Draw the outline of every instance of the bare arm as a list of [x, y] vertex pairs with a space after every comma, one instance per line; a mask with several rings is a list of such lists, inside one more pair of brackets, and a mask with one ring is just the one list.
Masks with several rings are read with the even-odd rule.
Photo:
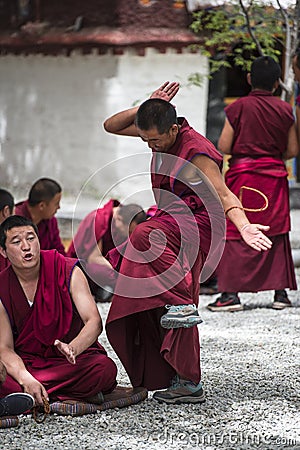
[[81, 270], [77, 267], [75, 267], [72, 274], [71, 280], [70, 291], [73, 301], [82, 320], [84, 325], [78, 335], [68, 344], [62, 342], [57, 339], [54, 343], [57, 347], [66, 357], [70, 363], [75, 364], [76, 362], [76, 357], [80, 354], [96, 341], [102, 330], [102, 321], [95, 302], [90, 290], [85, 276]]
[[218, 143], [218, 148], [222, 153], [227, 154], [231, 154], [231, 150], [234, 136], [234, 131], [227, 118], [226, 118]]
[[290, 159], [297, 156], [299, 152], [300, 138], [300, 107], [296, 105], [296, 121], [297, 125], [293, 124], [289, 131], [288, 136], [288, 140], [287, 149], [285, 153], [284, 151], [283, 158], [286, 160]]
[[7, 370], [7, 373], [20, 384], [25, 392], [30, 394], [34, 397], [36, 404], [43, 405], [42, 395], [48, 400], [48, 395], [46, 390], [38, 380], [37, 380], [29, 373], [20, 357], [15, 352], [12, 332], [8, 316], [1, 302], [0, 303], [0, 358], [5, 365]]
[[230, 210], [227, 215], [237, 228], [241, 234], [246, 243], [254, 249], [259, 251], [271, 248], [272, 243], [261, 231], [269, 231], [269, 226], [265, 226], [258, 224], [250, 224], [242, 208], [242, 206], [239, 200], [228, 188], [224, 182], [222, 176], [216, 163], [206, 156], [204, 155], [199, 155], [193, 158], [192, 163], [207, 177], [208, 181], [212, 184], [218, 195], [225, 211], [233, 206], [237, 207]]
[[112, 268], [112, 267], [108, 260], [104, 257], [102, 253], [103, 247], [102, 239], [100, 239], [98, 243], [94, 248], [88, 257], [88, 263], [95, 263], [100, 265], [104, 265], [108, 267]]
[[[132, 136], [137, 137], [138, 135], [135, 124], [134, 123], [135, 117], [139, 107], [138, 106], [132, 108], [121, 111], [106, 119], [103, 125], [105, 130], [110, 133], [119, 135]], [[174, 82], [170, 83], [166, 82], [151, 94], [150, 98], [160, 98], [170, 102], [175, 95], [176, 95], [179, 89], [179, 83]]]

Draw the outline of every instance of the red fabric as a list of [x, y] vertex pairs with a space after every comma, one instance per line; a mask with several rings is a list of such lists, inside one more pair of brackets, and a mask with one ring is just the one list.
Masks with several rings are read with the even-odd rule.
[[[290, 229], [289, 202], [289, 196], [287, 176], [287, 171], [283, 161], [269, 157], [263, 157], [255, 160], [243, 158], [230, 165], [230, 169], [226, 172], [225, 179], [226, 184], [232, 192], [239, 197], [242, 191], [242, 203], [245, 208], [254, 209], [259, 209], [264, 207], [265, 201], [261, 195], [254, 191], [243, 189], [241, 191], [242, 186], [253, 188], [263, 193], [268, 198], [268, 207], [263, 211], [251, 212], [245, 211], [248, 218], [251, 223], [258, 223], [270, 226], [270, 230], [265, 233], [269, 236], [288, 233]], [[241, 239], [240, 233], [230, 220], [227, 219], [227, 239]]]
[[3, 257], [4, 256], [0, 255], [0, 272], [8, 267], [9, 265], [10, 264], [8, 259]]
[[226, 116], [234, 130], [234, 140], [231, 152], [233, 156], [243, 156], [255, 158], [263, 156], [269, 156], [282, 159], [282, 154], [286, 151], [288, 131], [294, 123], [293, 111], [291, 105], [266, 91], [251, 91], [248, 96], [240, 98], [225, 108]]
[[102, 208], [99, 208], [89, 213], [81, 222], [74, 238], [66, 254], [71, 257], [77, 257], [86, 261], [100, 239], [103, 239], [103, 256], [114, 247], [111, 232], [111, 223], [113, 215], [113, 208], [121, 204], [116, 200], [111, 199], [110, 201], [105, 204]]
[[115, 245], [114, 240], [118, 241], [118, 237], [115, 232], [113, 238], [112, 233], [112, 228], [113, 208], [120, 204], [118, 200], [111, 199], [103, 207], [93, 211], [86, 216], [81, 222], [74, 238], [66, 254], [71, 257], [78, 257], [82, 262], [82, 266], [88, 278], [92, 293], [96, 294], [98, 286], [109, 286], [114, 289], [116, 278], [116, 274], [114, 270], [104, 265], [93, 263], [87, 263], [88, 258], [101, 239], [102, 241], [102, 254], [105, 256], [110, 250], [114, 249]]
[[279, 235], [270, 238], [272, 241], [272, 250], [263, 252], [258, 252], [250, 248], [244, 241], [238, 240], [231, 240], [226, 242], [224, 252], [218, 270], [218, 287], [221, 292], [257, 292], [267, 290], [279, 290], [287, 288], [296, 290], [297, 288], [288, 234]]
[[[66, 254], [65, 250], [60, 237], [58, 225], [56, 217], [53, 217], [49, 219], [45, 219], [41, 220], [37, 227], [38, 228], [40, 245], [42, 250], [48, 250], [55, 249], [64, 256]], [[28, 207], [28, 201], [22, 201], [16, 205], [15, 210], [15, 214], [20, 215], [32, 220]]]
[[[53, 399], [84, 398], [104, 390], [109, 391], [115, 384], [116, 369], [114, 363], [106, 356], [106, 352], [97, 341], [77, 358], [76, 365], [71, 365], [61, 353], [52, 345], [56, 338], [69, 343], [79, 332], [83, 324], [69, 294], [69, 284], [72, 270], [77, 261], [73, 259], [64, 257], [54, 250], [52, 251], [41, 251], [41, 262], [40, 277], [33, 306], [29, 306], [23, 290], [11, 266], [0, 273], [0, 297], [9, 317], [13, 331], [15, 351], [23, 360], [28, 371], [34, 375], [45, 387]], [[0, 395], [6, 395], [10, 389], [16, 390], [17, 383], [9, 377], [0, 390]], [[21, 390], [20, 385], [16, 391]]]
[[[294, 123], [293, 111], [290, 105], [269, 93], [264, 91], [253, 91], [249, 95], [238, 100], [225, 108], [226, 115], [234, 130], [234, 136], [229, 169], [226, 174], [225, 180], [228, 187], [238, 196], [242, 186], [250, 187], [258, 190], [265, 194], [268, 199], [269, 205], [266, 210], [258, 212], [245, 212], [251, 223], [259, 223], [270, 226], [270, 230], [266, 233], [273, 242], [272, 248], [264, 252], [257, 252], [248, 247], [242, 240], [241, 236], [231, 222], [227, 219], [227, 232], [225, 249], [217, 271], [219, 289], [223, 292], [255, 292], [263, 290], [291, 288], [296, 290], [296, 284], [288, 233], [290, 229], [289, 200], [287, 173], [282, 157], [287, 147], [288, 132]], [[245, 208], [258, 209], [264, 206], [264, 199], [257, 193], [244, 189], [242, 203]]]
[[[198, 304], [199, 290], [199, 276], [210, 243], [210, 221], [201, 201], [194, 192], [176, 178], [185, 164], [198, 154], [205, 154], [221, 166], [222, 158], [210, 142], [195, 132], [184, 119], [174, 146], [167, 152], [182, 159], [165, 160], [159, 171], [155, 168], [157, 154], [153, 153], [152, 170], [152, 184], [158, 208], [154, 216], [136, 227], [127, 244], [106, 325], [107, 335], [111, 344], [121, 360], [134, 386], [144, 386], [151, 390], [169, 387], [171, 378], [177, 373], [186, 378], [198, 383], [201, 376], [199, 339], [197, 327], [166, 330], [162, 329], [159, 322], [161, 315], [165, 313], [165, 304]], [[201, 233], [201, 249], [194, 245]], [[188, 232], [180, 234], [181, 225]], [[112, 255], [114, 262], [119, 260]]]

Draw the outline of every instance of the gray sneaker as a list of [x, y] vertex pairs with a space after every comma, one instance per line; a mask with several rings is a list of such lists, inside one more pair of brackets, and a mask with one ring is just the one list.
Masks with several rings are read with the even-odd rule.
[[168, 329], [185, 327], [183, 328], [189, 328], [193, 326], [197, 325], [203, 322], [199, 315], [196, 305], [187, 304], [185, 305], [167, 305], [165, 306], [168, 312], [161, 317], [160, 323], [162, 327]]
[[167, 389], [163, 391], [158, 391], [153, 394], [153, 399], [154, 399], [161, 403], [175, 404], [190, 403], [196, 404], [205, 402], [205, 395], [202, 387], [202, 383], [196, 384], [190, 381], [185, 380], [181, 380], [177, 375], [172, 381], [172, 385]]

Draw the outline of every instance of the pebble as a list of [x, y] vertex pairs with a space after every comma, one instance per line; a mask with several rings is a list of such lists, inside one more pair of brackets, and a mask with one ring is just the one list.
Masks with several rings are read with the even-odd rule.
[[[201, 354], [203, 381], [207, 399], [203, 405], [162, 405], [154, 401], [150, 392], [147, 401], [127, 408], [111, 410], [81, 417], [50, 415], [43, 424], [36, 424], [30, 416], [21, 416], [18, 428], [0, 429], [0, 449], [21, 450], [76, 450], [80, 449], [101, 450], [160, 450], [164, 449], [239, 450], [258, 449], [265, 450], [300, 449], [300, 384], [299, 371], [300, 349], [300, 291], [291, 291], [289, 295], [294, 307], [279, 311], [271, 310], [273, 292], [268, 292], [240, 294], [241, 300], [246, 307], [243, 312], [229, 313], [212, 313], [206, 309], [206, 305], [214, 300], [215, 296], [200, 296], [199, 311], [205, 322], [199, 326], [201, 342]], [[127, 374], [110, 346], [104, 331], [99, 339], [118, 366], [118, 381], [120, 385], [130, 385]], [[104, 321], [107, 316], [109, 304], [97, 304]], [[300, 287], [300, 268], [296, 268], [297, 280]]]

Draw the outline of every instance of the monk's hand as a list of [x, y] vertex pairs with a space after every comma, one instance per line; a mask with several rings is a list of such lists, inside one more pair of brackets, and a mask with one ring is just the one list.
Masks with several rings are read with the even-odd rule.
[[156, 90], [154, 91], [150, 97], [151, 99], [156, 98], [157, 98], [170, 102], [178, 92], [180, 86], [178, 82], [171, 82], [171, 83], [167, 81], [161, 86]]
[[76, 360], [74, 350], [72, 346], [66, 343], [61, 342], [60, 340], [56, 339], [54, 343], [54, 344], [58, 350], [62, 353], [71, 364], [75, 364], [76, 362]]
[[264, 235], [262, 231], [268, 231], [270, 227], [258, 224], [248, 224], [243, 226], [240, 232], [243, 239], [249, 246], [258, 251], [271, 249], [272, 243], [268, 237]]
[[23, 376], [21, 381], [20, 382], [24, 392], [29, 394], [33, 396], [35, 401], [35, 405], [39, 406], [43, 406], [43, 398], [44, 398], [49, 401], [49, 397], [47, 392], [43, 385], [28, 372]]

